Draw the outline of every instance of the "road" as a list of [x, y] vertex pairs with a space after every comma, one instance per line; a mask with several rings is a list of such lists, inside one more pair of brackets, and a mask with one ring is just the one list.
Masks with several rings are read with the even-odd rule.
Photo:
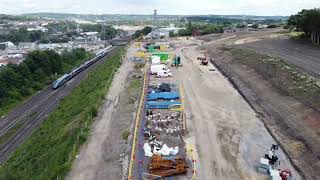
[[12, 128], [19, 127], [17, 131], [0, 147], [0, 164], [6, 161], [12, 152], [30, 136], [35, 128], [39, 127], [39, 126], [54, 109], [58, 106], [59, 102], [71, 92], [86, 76], [89, 72], [97, 66], [103, 61], [107, 60], [107, 57], [118, 47], [113, 47], [110, 49], [111, 53], [91, 66], [84, 70], [57, 90], [53, 90], [50, 85], [31, 98], [21, 106], [15, 109], [5, 117], [0, 120], [0, 136], [6, 135]]

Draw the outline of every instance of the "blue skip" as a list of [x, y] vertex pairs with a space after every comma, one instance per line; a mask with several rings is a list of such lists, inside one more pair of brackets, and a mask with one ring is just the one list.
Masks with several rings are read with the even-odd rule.
[[158, 93], [149, 93], [147, 97], [148, 102], [149, 101], [162, 100], [172, 100], [179, 99], [180, 97], [178, 92], [162, 92]]
[[146, 108], [149, 109], [170, 109], [172, 107], [177, 106], [181, 106], [182, 104], [182, 103], [177, 101], [169, 102], [171, 101], [165, 102], [159, 102], [153, 101], [150, 101], [146, 102]]

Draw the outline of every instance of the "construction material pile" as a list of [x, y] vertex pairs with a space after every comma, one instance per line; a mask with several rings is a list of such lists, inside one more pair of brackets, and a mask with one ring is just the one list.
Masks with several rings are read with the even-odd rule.
[[187, 168], [188, 168], [186, 161], [182, 157], [178, 156], [169, 157], [165, 157], [158, 155], [153, 155], [150, 162], [149, 167], [150, 173], [163, 177], [171, 176], [179, 174], [183, 174], [187, 172]]
[[147, 119], [145, 125], [146, 129], [145, 134], [146, 140], [147, 138], [150, 142], [151, 141], [158, 138], [156, 138], [156, 134], [161, 135], [161, 134], [166, 135], [170, 135], [176, 137], [180, 134], [185, 134], [185, 117], [183, 113], [179, 112], [175, 112], [168, 115], [164, 115], [164, 117], [161, 113], [153, 114], [150, 113], [147, 117]]

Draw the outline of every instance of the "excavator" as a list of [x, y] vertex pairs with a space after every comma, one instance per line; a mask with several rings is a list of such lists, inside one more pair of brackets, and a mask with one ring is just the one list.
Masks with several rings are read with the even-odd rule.
[[204, 57], [199, 57], [196, 59], [201, 60], [201, 63], [200, 64], [204, 66], [208, 66], [210, 60], [212, 60], [207, 56], [207, 52], [206, 54], [205, 52]]

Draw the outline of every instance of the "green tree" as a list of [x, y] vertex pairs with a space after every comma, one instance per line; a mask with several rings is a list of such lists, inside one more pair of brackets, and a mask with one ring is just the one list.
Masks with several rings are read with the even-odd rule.
[[174, 31], [170, 31], [169, 33], [169, 37], [176, 37], [176, 35]]
[[186, 29], [186, 34], [188, 35], [192, 35], [194, 28], [191, 22], [192, 21], [189, 21], [187, 26]]
[[74, 66], [78, 65], [85, 60], [88, 56], [84, 49], [76, 49], [70, 52], [64, 52], [60, 55], [52, 51], [34, 51], [29, 53], [24, 61], [18, 65], [10, 64], [7, 66], [2, 68], [0, 72], [0, 108], [0, 114], [4, 113], [4, 111], [17, 102], [30, 95], [34, 92], [40, 90], [45, 85], [50, 83], [54, 80], [60, 75], [71, 70]]
[[320, 44], [320, 9], [312, 9], [310, 10], [303, 10], [297, 14], [295, 15], [290, 16], [287, 23], [287, 26], [293, 26], [295, 27], [297, 31], [301, 31], [305, 32], [306, 35], [309, 36], [314, 44]]
[[148, 34], [152, 31], [152, 27], [148, 26], [145, 27], [141, 30], [136, 31], [132, 36], [135, 38], [138, 38], [142, 36], [146, 36]]

